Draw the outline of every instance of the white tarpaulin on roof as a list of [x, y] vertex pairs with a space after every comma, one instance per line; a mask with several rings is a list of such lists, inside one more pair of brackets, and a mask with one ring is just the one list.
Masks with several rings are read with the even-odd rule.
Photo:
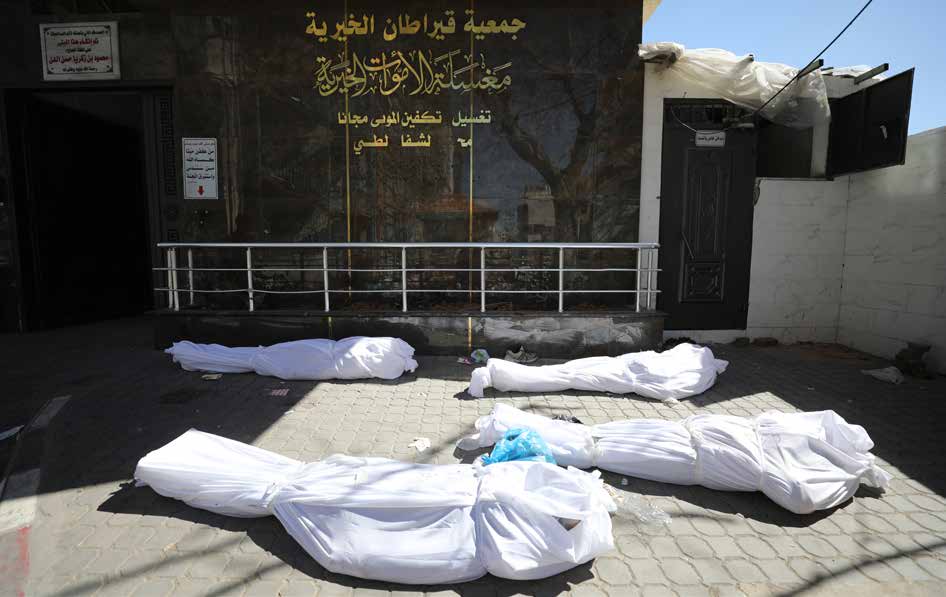
[[[739, 56], [725, 50], [712, 48], [688, 49], [681, 44], [670, 42], [658, 42], [639, 45], [639, 56], [644, 60], [673, 56], [674, 60], [667, 60], [667, 69], [686, 80], [738, 105], [751, 110], [758, 109], [796, 76], [800, 69], [783, 64], [755, 61], [751, 55]], [[806, 128], [830, 122], [830, 108], [825, 84], [821, 72], [816, 70], [798, 79], [782, 92], [761, 111], [762, 116], [776, 123], [797, 128]]]
[[548, 445], [558, 464], [584, 468], [595, 467], [634, 477], [682, 485], [697, 485], [725, 491], [760, 491], [785, 509], [802, 514], [833, 507], [852, 497], [861, 483], [876, 487], [885, 487], [891, 477], [874, 464], [873, 443], [862, 426], [850, 424], [832, 410], [797, 414], [770, 412], [751, 418], [712, 414], [694, 415], [680, 421], [653, 419], [635, 419], [590, 426], [556, 420], [526, 412], [498, 403], [490, 414], [476, 421], [477, 433], [459, 441], [459, 448], [468, 450], [493, 445], [510, 429], [527, 428], [538, 432]]
[[663, 352], [648, 351], [626, 354], [616, 357], [592, 357], [574, 360], [559, 365], [529, 366], [498, 359], [488, 359], [486, 366], [472, 371], [469, 393], [475, 397], [483, 397], [484, 388], [493, 387], [500, 391], [557, 392], [568, 390], [600, 391], [620, 394], [633, 393], [646, 397], [666, 401], [675, 400], [701, 393], [712, 387], [718, 374], [724, 372], [728, 361], [716, 359], [709, 348], [683, 343]]
[[216, 344], [197, 344], [187, 341], [176, 342], [166, 351], [184, 370], [227, 373], [255, 372], [260, 375], [271, 376], [287, 380], [313, 380], [373, 378], [394, 379], [417, 368], [418, 364], [413, 358], [414, 349], [401, 339], [386, 337], [351, 337], [336, 341], [325, 339], [316, 339], [288, 342], [265, 347], [228, 347]]
[[457, 583], [476, 579], [488, 573], [504, 578], [529, 580], [551, 576], [588, 561], [613, 548], [610, 514], [616, 508], [598, 475], [538, 462], [505, 462], [483, 467], [465, 464], [431, 465], [339, 455], [308, 464], [219, 436], [191, 430], [140, 460], [134, 475], [139, 484], [151, 486], [158, 494], [181, 500], [194, 507], [239, 518], [274, 515], [306, 552], [329, 571], [368, 579], [413, 584]]

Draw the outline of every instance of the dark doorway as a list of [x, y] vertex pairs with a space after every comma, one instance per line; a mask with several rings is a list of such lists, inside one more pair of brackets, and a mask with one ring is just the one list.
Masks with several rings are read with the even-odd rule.
[[16, 189], [17, 223], [27, 329], [42, 329], [142, 313], [152, 306], [150, 251], [143, 134], [143, 101], [140, 93], [121, 91], [61, 91], [53, 92], [27, 92], [13, 95], [7, 106], [14, 172], [21, 174]]
[[755, 128], [733, 126], [743, 111], [730, 103], [712, 100], [665, 100], [664, 111], [660, 208], [660, 263], [658, 307], [667, 313], [666, 329], [745, 329], [747, 318], [755, 169]]

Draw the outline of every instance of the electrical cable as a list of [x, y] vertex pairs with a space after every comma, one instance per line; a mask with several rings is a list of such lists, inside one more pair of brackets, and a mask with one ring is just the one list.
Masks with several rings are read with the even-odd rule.
[[724, 132], [735, 126], [731, 123], [725, 127], [721, 129], [705, 129], [703, 130], [697, 129], [689, 125], [679, 118], [672, 106], [670, 106], [669, 109], [671, 114], [676, 121], [681, 125], [695, 133], [709, 133]]
[[753, 118], [782, 92], [798, 79], [800, 73], [804, 72], [805, 68], [817, 60], [844, 34], [864, 11], [866, 10], [873, 0], [868, 0], [865, 5], [861, 8], [840, 32], [832, 39], [830, 43], [817, 54], [813, 59], [808, 62], [804, 68], [800, 69], [793, 78], [780, 89], [761, 106], [752, 113]]
[[[794, 82], [799, 79], [799, 75], [810, 65], [819, 59], [851, 26], [868, 7], [874, 0], [868, 0], [864, 6], [860, 9], [841, 31], [810, 61], [802, 68], [797, 71], [796, 75], [750, 115], [742, 118], [746, 120], [752, 120], [771, 102]], [[682, 121], [677, 115], [673, 107], [670, 107], [670, 112], [674, 119], [681, 125], [695, 133], [725, 132], [735, 125], [731, 124], [721, 129], [711, 130], [699, 130]]]

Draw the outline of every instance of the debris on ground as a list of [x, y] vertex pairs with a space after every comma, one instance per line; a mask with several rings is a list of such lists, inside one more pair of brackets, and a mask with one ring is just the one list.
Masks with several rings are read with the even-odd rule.
[[7, 431], [0, 432], [0, 442], [8, 438], [16, 435], [24, 427], [21, 425], [15, 427], [5, 430]]
[[498, 441], [490, 454], [481, 456], [479, 461], [485, 466], [501, 462], [518, 461], [530, 461], [545, 462], [556, 465], [556, 461], [544, 439], [536, 432], [530, 429], [522, 428], [516, 428], [507, 430], [503, 438]]
[[657, 352], [663, 352], [685, 343], [700, 346], [696, 341], [691, 338], [684, 336], [676, 337], [665, 339], [661, 344]]
[[926, 379], [932, 378], [923, 360], [923, 355], [931, 349], [930, 345], [908, 342], [907, 348], [898, 352], [895, 357], [895, 362], [899, 370], [904, 373], [911, 376]]
[[415, 437], [412, 442], [407, 446], [415, 448], [418, 453], [422, 453], [431, 447], [431, 442], [428, 438], [422, 437]]
[[538, 360], [538, 356], [533, 353], [526, 352], [523, 346], [520, 346], [516, 352], [507, 349], [504, 359], [508, 361], [524, 364], [532, 363]]
[[896, 366], [889, 366], [891, 367], [869, 370], [861, 370], [861, 373], [879, 380], [895, 384], [900, 384], [905, 379], [902, 373]]
[[554, 420], [558, 420], [578, 424], [583, 424], [581, 420], [574, 416], [566, 415], [562, 414], [558, 414], [551, 417]]
[[617, 507], [617, 515], [620, 517], [635, 517], [639, 521], [645, 524], [663, 524], [668, 525], [672, 522], [670, 515], [658, 507], [635, 495], [626, 495], [616, 501]]
[[456, 362], [461, 364], [470, 365], [477, 365], [486, 363], [490, 357], [488, 353], [485, 349], [475, 349], [469, 357], [458, 357]]
[[751, 342], [748, 337], [737, 337], [730, 343], [735, 346], [744, 347], [749, 346]]
[[780, 343], [776, 338], [770, 337], [759, 337], [752, 340], [752, 345], [759, 347], [772, 347], [776, 346]]
[[221, 373], [209, 373], [201, 376], [202, 380], [213, 381], [219, 380], [223, 377]]
[[627, 486], [628, 484], [629, 483], [627, 478], [622, 478], [621, 481], [621, 485], [623, 486]]
[[617, 506], [615, 516], [622, 518], [634, 518], [645, 524], [671, 524], [671, 518], [665, 511], [649, 503], [640, 496], [620, 491], [609, 485], [605, 484], [605, 488]]

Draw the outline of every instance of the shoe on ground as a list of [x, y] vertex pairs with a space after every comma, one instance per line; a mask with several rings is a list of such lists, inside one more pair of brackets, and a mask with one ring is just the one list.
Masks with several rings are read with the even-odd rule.
[[530, 353], [525, 351], [524, 347], [520, 346], [519, 350], [515, 352], [507, 349], [505, 356], [505, 360], [522, 364], [534, 363], [538, 358], [534, 353]]

